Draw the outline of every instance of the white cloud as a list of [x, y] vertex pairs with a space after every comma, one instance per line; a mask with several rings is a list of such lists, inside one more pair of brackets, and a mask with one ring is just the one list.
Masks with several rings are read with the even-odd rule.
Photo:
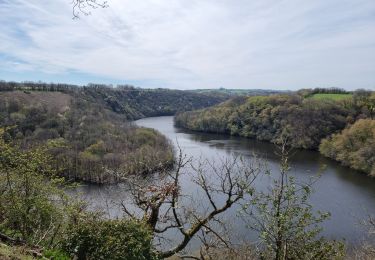
[[[92, 15], [78, 20], [72, 20], [70, 0], [0, 0], [0, 52], [26, 65], [13, 67], [21, 73], [24, 68], [46, 73], [63, 73], [71, 70], [120, 80], [132, 80], [154, 82], [161, 87], [186, 88], [234, 87], [239, 88], [296, 88], [320, 86], [339, 86], [353, 89], [358, 87], [375, 88], [375, 2], [371, 0], [364, 1], [322, 0], [311, 1], [231, 0], [145, 0], [141, 1], [119, 0], [109, 0], [110, 9], [94, 10]], [[7, 63], [1, 60], [0, 70]]]

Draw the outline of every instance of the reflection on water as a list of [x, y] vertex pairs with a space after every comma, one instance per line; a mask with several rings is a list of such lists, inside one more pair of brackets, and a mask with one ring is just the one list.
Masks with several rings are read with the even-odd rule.
[[[314, 192], [311, 199], [311, 203], [316, 210], [329, 211], [332, 215], [330, 220], [324, 223], [324, 234], [329, 238], [344, 239], [351, 243], [358, 243], [365, 233], [359, 222], [364, 219], [370, 214], [375, 215], [375, 180], [368, 177], [363, 174], [342, 166], [332, 160], [325, 158], [315, 151], [297, 150], [291, 159], [291, 172], [301, 181], [306, 181], [318, 173], [322, 166], [326, 166], [321, 177], [314, 186]], [[218, 160], [235, 155], [239, 155], [250, 158], [254, 155], [267, 159], [269, 170], [276, 174], [278, 169], [278, 158], [275, 152], [275, 146], [269, 143], [238, 137], [232, 137], [223, 135], [192, 132], [173, 127], [173, 117], [155, 117], [136, 121], [137, 125], [156, 129], [169, 138], [174, 145], [179, 145], [186, 155], [211, 160]], [[104, 187], [92, 185], [80, 188], [87, 200], [95, 202], [96, 206], [106, 207], [105, 201], [109, 199], [115, 201], [126, 197], [124, 184]], [[234, 223], [233, 228], [248, 239], [254, 239], [253, 235], [243, 229], [242, 223]], [[256, 183], [256, 187], [262, 189], [270, 183], [268, 178], [259, 178]], [[187, 179], [183, 184], [184, 191], [189, 191], [190, 185]], [[120, 208], [109, 210], [113, 216], [120, 214]]]

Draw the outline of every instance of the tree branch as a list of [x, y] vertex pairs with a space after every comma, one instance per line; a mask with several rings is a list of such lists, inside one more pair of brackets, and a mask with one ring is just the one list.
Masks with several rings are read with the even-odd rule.
[[73, 19], [78, 19], [80, 14], [81, 13], [87, 16], [91, 14], [91, 12], [87, 11], [88, 7], [90, 9], [104, 8], [108, 7], [108, 5], [107, 1], [89, 0], [72, 0], [73, 9], [72, 10], [73, 15]]

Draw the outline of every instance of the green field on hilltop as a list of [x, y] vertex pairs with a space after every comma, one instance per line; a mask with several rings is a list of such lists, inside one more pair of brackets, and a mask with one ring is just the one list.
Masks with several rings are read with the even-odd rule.
[[323, 99], [340, 100], [348, 99], [352, 97], [352, 94], [332, 94], [322, 93], [318, 93], [311, 96], [311, 98], [315, 99], [319, 99], [319, 100]]

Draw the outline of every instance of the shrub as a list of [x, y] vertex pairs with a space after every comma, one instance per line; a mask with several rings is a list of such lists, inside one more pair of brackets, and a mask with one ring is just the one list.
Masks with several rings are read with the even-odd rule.
[[152, 244], [152, 234], [148, 228], [143, 224], [138, 222], [127, 220], [99, 220], [93, 216], [79, 221], [73, 225], [68, 229], [68, 233], [62, 245], [63, 250], [79, 259], [113, 259], [146, 260], [158, 259], [157, 255], [154, 251]]

